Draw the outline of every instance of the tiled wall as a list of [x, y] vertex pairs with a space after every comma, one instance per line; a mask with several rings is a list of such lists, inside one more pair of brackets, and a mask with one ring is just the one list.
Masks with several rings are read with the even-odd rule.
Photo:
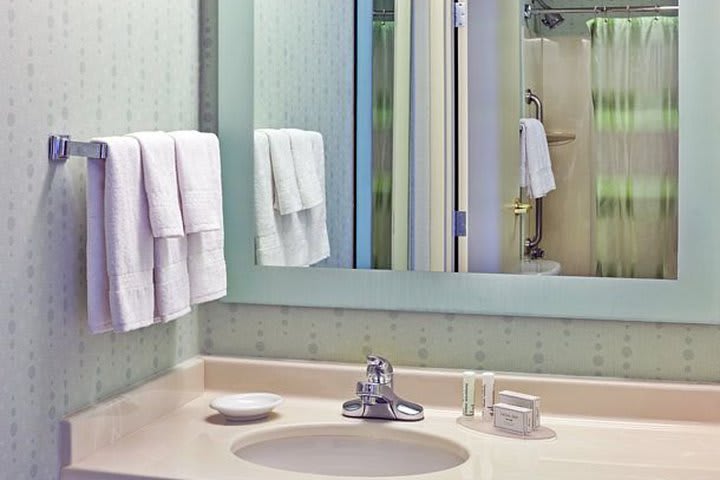
[[0, 225], [0, 377], [0, 479], [56, 479], [58, 475], [58, 420], [64, 415], [197, 353], [197, 320], [189, 318], [125, 335], [90, 336], [85, 327], [85, 160], [75, 158], [62, 165], [48, 164], [46, 143], [49, 132], [68, 133], [81, 140], [142, 129], [197, 128], [198, 121], [198, 9], [197, 0], [4, 0], [0, 5]]

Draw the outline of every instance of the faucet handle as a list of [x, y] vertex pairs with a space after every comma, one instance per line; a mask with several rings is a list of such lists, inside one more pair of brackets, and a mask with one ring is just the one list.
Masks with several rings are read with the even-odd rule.
[[386, 385], [388, 384], [392, 384], [393, 368], [390, 362], [386, 359], [380, 356], [369, 354], [371, 355], [367, 355], [367, 368], [366, 370], [368, 381], [373, 383]]

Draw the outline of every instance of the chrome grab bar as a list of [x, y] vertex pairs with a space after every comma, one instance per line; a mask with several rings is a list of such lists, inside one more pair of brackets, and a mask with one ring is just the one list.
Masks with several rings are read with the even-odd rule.
[[[545, 254], [539, 246], [542, 240], [543, 234], [543, 199], [539, 198], [535, 200], [535, 233], [533, 237], [526, 239], [525, 244], [526, 254], [533, 258], [541, 258]], [[541, 99], [531, 89], [527, 89], [525, 96], [525, 100], [528, 105], [535, 104], [536, 113], [535, 118], [544, 124], [544, 107]]]

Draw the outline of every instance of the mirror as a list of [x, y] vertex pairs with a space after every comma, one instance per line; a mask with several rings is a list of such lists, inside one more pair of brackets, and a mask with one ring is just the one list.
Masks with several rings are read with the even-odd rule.
[[665, 0], [660, 7], [626, 7], [617, 0], [603, 10], [577, 7], [573, 0], [556, 0], [552, 6], [538, 0], [522, 2], [523, 15], [502, 41], [514, 44], [520, 35], [521, 65], [505, 73], [504, 81], [517, 85], [522, 108], [514, 123], [502, 124], [508, 154], [497, 155], [490, 148], [482, 111], [489, 95], [468, 80], [488, 60], [463, 42], [463, 35], [439, 39], [446, 52], [445, 85], [424, 95], [446, 96], [448, 116], [431, 127], [454, 139], [440, 155], [423, 155], [414, 148], [427, 132], [410, 127], [430, 122], [419, 87], [431, 83], [433, 71], [421, 69], [423, 49], [413, 48], [412, 24], [424, 4], [392, 0], [334, 1], [332, 10], [327, 2], [295, 2], [276, 9], [271, 3], [255, 10], [254, 82], [256, 259], [259, 266], [305, 266], [365, 269], [677, 279], [678, 109], [678, 1]]
[[[452, 275], [438, 272], [466, 271], [441, 258], [437, 269], [431, 258], [430, 268], [402, 271], [336, 268], [279, 268], [257, 265], [254, 203], [254, 132], [257, 127], [282, 128], [288, 125], [257, 125], [254, 117], [255, 73], [245, 67], [254, 64], [256, 34], [252, 1], [220, 0], [220, 123], [228, 237], [229, 301], [252, 303], [449, 312], [632, 320], [718, 322], [720, 307], [715, 295], [718, 254], [714, 244], [720, 225], [707, 210], [707, 192], [713, 191], [718, 166], [712, 161], [714, 149], [711, 140], [718, 123], [713, 116], [715, 98], [706, 94], [720, 78], [720, 68], [710, 62], [699, 72], [692, 60], [710, 55], [717, 38], [707, 11], [719, 11], [720, 5], [708, 0], [684, 3], [678, 21], [678, 131], [679, 159], [676, 202], [678, 231], [677, 280], [655, 279], [649, 275], [631, 279], [467, 273]], [[463, 154], [473, 160], [479, 147], [489, 162], [499, 158], [519, 158], [519, 117], [534, 114], [534, 109], [525, 110], [523, 93], [528, 86], [522, 77], [523, 29], [530, 29], [523, 15], [524, 2], [493, 1], [468, 2], [468, 26], [458, 30], [455, 42], [449, 2], [412, 2], [412, 55], [413, 88], [410, 103], [411, 132], [408, 158], [458, 158], [457, 170], [465, 169], [459, 160]], [[519, 196], [517, 161], [497, 162], [497, 171], [486, 170], [480, 184], [465, 192], [469, 202], [476, 191], [488, 198], [485, 214], [498, 225], [510, 219], [513, 228], [504, 229], [522, 242], [533, 234], [533, 212], [507, 215], [507, 191]], [[465, 47], [469, 58], [485, 53], [484, 62], [452, 63]], [[447, 215], [438, 210], [429, 212], [446, 224], [445, 232], [453, 229]], [[457, 259], [456, 265], [467, 264], [467, 272], [489, 272], [493, 269], [476, 270], [468, 260]], [[453, 196], [462, 197], [461, 187], [456, 193], [446, 189], [445, 205], [453, 204]], [[437, 87], [453, 84], [456, 77], [457, 90], [452, 96]], [[423, 179], [431, 184], [445, 181], [443, 173]], [[513, 243], [515, 256], [525, 250], [522, 243]], [[467, 146], [451, 140], [464, 135], [469, 139]], [[467, 105], [467, 112], [454, 108], [455, 96], [459, 105]], [[315, 128], [309, 123], [291, 126], [308, 130]], [[332, 182], [331, 168], [326, 169], [327, 186]], [[437, 233], [425, 227], [425, 239]], [[487, 225], [468, 218], [468, 225]], [[469, 101], [479, 98], [485, 102], [479, 106]], [[500, 251], [497, 245], [484, 246], [488, 250]], [[471, 243], [459, 237], [454, 244]], [[664, 199], [673, 197], [670, 187]], [[517, 219], [525, 216], [527, 225]]]

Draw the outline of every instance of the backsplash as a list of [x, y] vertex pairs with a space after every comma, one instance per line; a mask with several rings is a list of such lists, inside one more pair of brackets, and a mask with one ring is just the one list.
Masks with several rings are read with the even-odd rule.
[[386, 355], [397, 365], [490, 370], [500, 371], [669, 380], [720, 381], [720, 364], [717, 347], [720, 343], [720, 327], [715, 326], [563, 319], [530, 318], [309, 308], [215, 304], [203, 307], [200, 328], [202, 350], [209, 354], [304, 359], [360, 363], [369, 352]]
[[198, 2], [194, 0], [5, 0], [0, 7], [0, 142], [2, 157], [0, 220], [4, 228], [0, 237], [1, 267], [0, 363], [3, 372], [0, 387], [0, 430], [4, 439], [0, 453], [1, 477], [9, 479], [55, 479], [58, 475], [58, 420], [64, 415], [167, 368], [197, 353], [197, 322], [194, 315], [168, 325], [153, 327], [124, 335], [89, 336], [86, 329], [85, 286], [85, 159], [73, 158], [64, 164], [50, 165], [47, 159], [47, 136], [51, 133], [68, 133], [80, 140], [136, 130], [198, 128]]

